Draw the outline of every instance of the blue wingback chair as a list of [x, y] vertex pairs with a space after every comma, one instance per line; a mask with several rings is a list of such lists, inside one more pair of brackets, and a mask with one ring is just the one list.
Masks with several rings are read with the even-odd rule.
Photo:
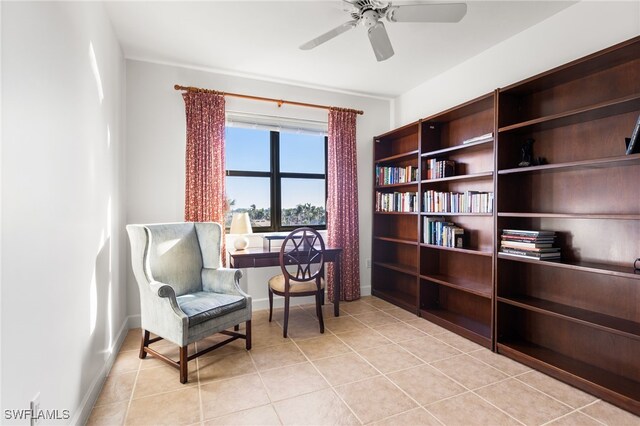
[[[179, 223], [136, 225], [127, 225], [127, 231], [130, 239], [132, 267], [140, 291], [142, 339], [139, 358], [145, 358], [147, 352], [179, 369], [181, 383], [187, 383], [187, 362], [192, 359], [239, 338], [246, 338], [246, 350], [251, 349], [251, 297], [240, 289], [239, 282], [243, 272], [236, 269], [221, 268], [221, 248], [222, 230], [219, 224], [211, 222], [198, 223]], [[216, 333], [221, 333], [231, 336], [227, 340], [189, 356], [186, 350], [189, 344]], [[174, 361], [152, 349], [149, 345], [161, 339], [171, 341], [180, 347], [180, 361]], [[237, 332], [241, 322], [246, 322], [246, 331], [244, 335]], [[150, 340], [150, 332], [159, 337]]]

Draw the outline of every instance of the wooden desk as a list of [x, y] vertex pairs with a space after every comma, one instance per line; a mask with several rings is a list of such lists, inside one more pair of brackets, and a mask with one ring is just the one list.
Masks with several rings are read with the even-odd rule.
[[[263, 267], [280, 266], [279, 259], [280, 250], [274, 251], [267, 251], [261, 248], [250, 248], [245, 250], [239, 251], [229, 252], [230, 258], [230, 267], [239, 269], [244, 268], [256, 268]], [[340, 278], [340, 256], [343, 248], [326, 247], [324, 254], [325, 263], [330, 262], [334, 263], [335, 270], [334, 277], [334, 298], [333, 302], [334, 306], [334, 316], [339, 317], [339, 307], [340, 287], [341, 283]]]

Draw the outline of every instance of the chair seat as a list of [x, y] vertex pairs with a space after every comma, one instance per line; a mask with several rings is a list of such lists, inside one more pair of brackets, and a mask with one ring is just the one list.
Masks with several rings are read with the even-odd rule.
[[[297, 293], [317, 291], [317, 286], [315, 280], [301, 282], [290, 280], [290, 293]], [[280, 274], [275, 276], [270, 279], [268, 283], [270, 288], [275, 291], [284, 293], [285, 282], [284, 275]], [[325, 289], [325, 280], [321, 278], [321, 289]]]
[[246, 299], [242, 296], [201, 291], [176, 297], [179, 306], [182, 310], [189, 318], [189, 325], [190, 327], [227, 314], [231, 312], [245, 308], [246, 304]]

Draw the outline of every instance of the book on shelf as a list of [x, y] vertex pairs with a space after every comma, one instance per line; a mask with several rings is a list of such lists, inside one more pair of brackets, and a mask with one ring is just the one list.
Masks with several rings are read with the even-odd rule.
[[507, 229], [503, 229], [503, 235], [515, 235], [531, 237], [532, 236], [536, 237], [539, 236], [555, 236], [555, 231], [551, 231], [529, 230], [523, 230]]
[[640, 151], [640, 142], [637, 140], [640, 139], [640, 115], [639, 115], [635, 125], [628, 143], [626, 148], [626, 156]]
[[523, 250], [519, 250], [508, 248], [501, 249], [501, 253], [514, 256], [526, 258], [542, 260], [543, 259], [560, 259], [561, 255], [560, 251], [547, 253], [541, 252], [534, 252]]
[[467, 192], [438, 192], [434, 190], [428, 190], [423, 193], [423, 211], [431, 213], [493, 213], [494, 196], [493, 192], [465, 191]]
[[503, 239], [501, 244], [503, 247], [522, 248], [528, 249], [543, 248], [548, 248], [552, 247], [553, 242], [540, 242], [536, 241], [528, 242], [518, 242], [506, 240]]
[[417, 192], [396, 192], [390, 193], [376, 192], [376, 212], [396, 212], [413, 213], [418, 212], [418, 196]]
[[418, 179], [418, 168], [413, 166], [400, 167], [380, 166], [376, 166], [376, 185], [379, 186], [394, 184], [416, 182]]
[[426, 161], [426, 165], [427, 169], [426, 174], [426, 178], [427, 180], [443, 178], [453, 176], [455, 176], [456, 162], [452, 160], [440, 160], [433, 158]]
[[482, 142], [487, 141], [493, 139], [493, 134], [494, 133], [491, 132], [481, 135], [462, 141], [462, 144], [468, 144], [478, 142]]

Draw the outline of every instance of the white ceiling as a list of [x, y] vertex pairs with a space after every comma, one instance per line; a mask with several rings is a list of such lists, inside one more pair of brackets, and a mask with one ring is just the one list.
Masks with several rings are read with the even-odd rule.
[[395, 97], [483, 51], [568, 7], [572, 2], [554, 1], [467, 1], [468, 12], [461, 22], [453, 24], [413, 23], [385, 23], [396, 54], [385, 62], [377, 62], [368, 40], [365, 28], [360, 26], [312, 50], [304, 51], [298, 49], [299, 45], [351, 19], [342, 1], [299, 1], [241, 1], [149, 2], [131, 1], [107, 2], [106, 7], [127, 58], [205, 68], [227, 73], [383, 97]]

